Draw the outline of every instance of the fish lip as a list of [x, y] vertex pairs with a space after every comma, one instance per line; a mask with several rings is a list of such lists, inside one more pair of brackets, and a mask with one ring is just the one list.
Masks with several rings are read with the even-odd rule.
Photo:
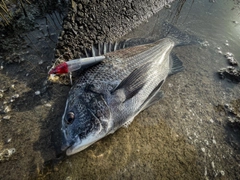
[[98, 133], [97, 137], [95, 134], [93, 134], [87, 139], [81, 139], [81, 140], [79, 139], [76, 141], [70, 146], [69, 145], [67, 149], [66, 150], [66, 155], [69, 156], [77, 153], [87, 148], [104, 137], [105, 137], [106, 134], [99, 135]]
[[77, 153], [78, 152], [79, 152], [87, 148], [89, 145], [85, 146], [80, 147], [82, 148], [77, 148], [78, 145], [73, 146], [75, 145], [73, 145], [69, 147], [66, 149], [66, 155], [69, 156]]
[[87, 148], [93, 144], [97, 141], [99, 141], [97, 140], [95, 141], [94, 141], [88, 144], [82, 145], [78, 143], [76, 143], [71, 146], [69, 146], [66, 150], [66, 155], [69, 156], [77, 153]]

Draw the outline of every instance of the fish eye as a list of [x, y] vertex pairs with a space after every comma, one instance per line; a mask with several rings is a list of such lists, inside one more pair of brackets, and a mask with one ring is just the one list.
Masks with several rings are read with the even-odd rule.
[[72, 124], [75, 118], [75, 117], [74, 113], [70, 111], [69, 113], [68, 111], [66, 122], [68, 124]]

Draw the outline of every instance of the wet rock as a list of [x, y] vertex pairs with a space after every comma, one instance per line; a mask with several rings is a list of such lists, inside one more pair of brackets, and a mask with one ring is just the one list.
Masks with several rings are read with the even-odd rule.
[[224, 115], [227, 116], [226, 118], [228, 126], [230, 126], [232, 128], [236, 129], [240, 129], [240, 99], [236, 99], [238, 100], [231, 101], [230, 103], [223, 104], [225, 105], [220, 105], [220, 103], [217, 107], [216, 105], [216, 110], [220, 112], [225, 112]]
[[227, 59], [230, 65], [235, 66], [239, 65], [238, 64], [237, 60], [235, 59], [233, 53], [229, 52], [228, 51], [225, 55], [225, 56]]
[[227, 59], [230, 65], [235, 66], [239, 65], [238, 64], [235, 58], [234, 57], [231, 57], [227, 58]]
[[89, 3], [89, 0], [82, 0], [83, 4], [86, 5]]
[[80, 2], [77, 6], [79, 11], [82, 11], [83, 9], [82, 3], [81, 5]]
[[72, 4], [72, 8], [74, 12], [77, 12], [77, 6], [76, 2], [72, 0], [71, 2]]
[[227, 68], [223, 68], [218, 71], [219, 76], [221, 79], [225, 79], [226, 78], [234, 82], [239, 83], [240, 81], [240, 70], [232, 66], [228, 66]]

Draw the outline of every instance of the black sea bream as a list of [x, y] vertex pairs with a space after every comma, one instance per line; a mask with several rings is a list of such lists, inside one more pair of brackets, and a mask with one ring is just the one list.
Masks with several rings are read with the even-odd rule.
[[163, 94], [160, 89], [166, 78], [170, 75], [182, 70], [182, 63], [178, 60], [171, 60], [170, 53], [175, 44], [170, 38], [164, 38], [154, 43], [136, 46], [119, 50], [105, 54], [105, 59], [100, 63], [84, 71], [80, 76], [76, 83], [71, 89], [67, 100], [64, 114], [62, 118], [62, 131], [64, 135], [62, 150], [68, 155], [74, 154], [86, 148], [100, 139], [114, 132], [121, 127], [129, 125], [137, 114], [157, 101], [161, 98]]

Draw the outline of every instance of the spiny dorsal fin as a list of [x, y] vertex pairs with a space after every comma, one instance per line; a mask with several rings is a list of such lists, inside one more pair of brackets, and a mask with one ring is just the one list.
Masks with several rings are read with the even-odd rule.
[[118, 41], [112, 42], [106, 42], [102, 43], [100, 42], [96, 44], [93, 44], [90, 49], [85, 49], [84, 51], [85, 57], [101, 56], [102, 55], [106, 54], [106, 53], [115, 51], [121, 49], [138, 45], [146, 44], [154, 42], [155, 41], [151, 38], [135, 38], [133, 39], [129, 39], [123, 40], [116, 42]]

